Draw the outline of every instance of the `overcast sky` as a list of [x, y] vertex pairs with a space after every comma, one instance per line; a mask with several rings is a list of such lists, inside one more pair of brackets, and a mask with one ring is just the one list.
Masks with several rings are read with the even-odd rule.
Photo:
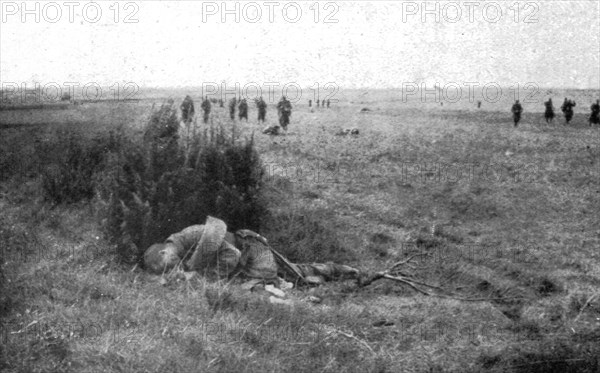
[[[342, 88], [377, 88], [400, 87], [407, 82], [477, 82], [481, 84], [496, 82], [502, 85], [532, 82], [543, 87], [572, 88], [600, 88], [600, 6], [597, 0], [571, 1], [511, 1], [496, 1], [484, 8], [484, 2], [430, 1], [426, 5], [433, 13], [424, 15], [424, 1], [379, 1], [291, 2], [228, 2], [228, 9], [239, 9], [237, 23], [234, 14], [224, 14], [222, 2], [178, 1], [139, 1], [118, 3], [118, 14], [113, 1], [100, 1], [85, 8], [87, 1], [66, 6], [62, 0], [55, 3], [28, 1], [27, 6], [32, 12], [23, 19], [21, 1], [2, 1], [2, 19], [0, 25], [0, 73], [2, 82], [97, 82], [102, 85], [131, 81], [142, 86], [200, 86], [203, 82], [232, 83], [296, 82], [302, 86], [334, 82]], [[39, 23], [35, 19], [36, 2], [39, 9]], [[127, 16], [138, 23], [124, 23]], [[514, 3], [521, 5], [516, 14]], [[97, 17], [97, 8], [103, 13]]]

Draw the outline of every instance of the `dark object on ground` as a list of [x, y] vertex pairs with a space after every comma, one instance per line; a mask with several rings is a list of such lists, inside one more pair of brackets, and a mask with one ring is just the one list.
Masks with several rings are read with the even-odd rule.
[[391, 321], [385, 320], [387, 319], [383, 319], [374, 322], [371, 324], [375, 327], [390, 326], [396, 325], [395, 324], [395, 323]]
[[357, 135], [359, 135], [359, 129], [357, 128], [348, 128], [341, 130], [336, 133], [337, 136]]
[[277, 125], [272, 125], [264, 128], [262, 132], [263, 134], [272, 135], [279, 135], [279, 128], [281, 128]]

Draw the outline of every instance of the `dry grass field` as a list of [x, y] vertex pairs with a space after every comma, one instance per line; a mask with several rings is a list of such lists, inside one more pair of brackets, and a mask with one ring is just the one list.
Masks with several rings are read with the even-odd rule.
[[[0, 242], [3, 252], [2, 272], [0, 369], [5, 372], [337, 372], [600, 372], [600, 178], [600, 129], [587, 127], [588, 103], [583, 99], [570, 126], [564, 126], [561, 115], [548, 127], [539, 112], [526, 111], [518, 128], [513, 128], [509, 107], [444, 107], [355, 96], [325, 109], [296, 104], [286, 136], [262, 136], [253, 106], [248, 124], [236, 122], [234, 130], [241, 139], [253, 136], [265, 170], [265, 190], [274, 222], [260, 230], [282, 252], [311, 250], [311, 241], [302, 241], [302, 229], [312, 229], [307, 220], [336, 235], [340, 247], [319, 257], [376, 272], [412, 255], [425, 253], [408, 272], [417, 280], [440, 287], [454, 298], [423, 295], [400, 283], [383, 279], [360, 289], [352, 281], [332, 283], [317, 288], [289, 290], [294, 306], [271, 304], [262, 295], [198, 278], [161, 285], [159, 279], [134, 266], [119, 263], [99, 228], [99, 211], [93, 202], [53, 206], [41, 198], [35, 148], [52, 136], [57, 127], [73, 127], [91, 134], [124, 125], [136, 132], [149, 120], [153, 101], [85, 104], [69, 110], [0, 111], [1, 177], [0, 188]], [[213, 108], [212, 122], [231, 128], [226, 108]], [[338, 130], [359, 127], [359, 136], [335, 136]], [[276, 122], [274, 104], [269, 104], [267, 123]], [[320, 304], [309, 301], [309, 296], [321, 298]]]

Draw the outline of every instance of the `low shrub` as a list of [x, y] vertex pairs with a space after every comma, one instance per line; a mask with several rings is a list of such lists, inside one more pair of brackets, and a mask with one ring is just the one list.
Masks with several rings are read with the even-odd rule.
[[128, 262], [139, 261], [145, 249], [154, 242], [161, 242], [169, 235], [193, 224], [202, 224], [209, 214], [225, 221], [229, 230], [246, 229], [260, 230], [260, 220], [267, 210], [261, 192], [263, 170], [252, 139], [241, 142], [230, 136], [223, 127], [211, 128], [210, 133], [205, 132], [196, 136], [184, 146], [180, 144], [177, 129], [179, 125], [174, 105], [164, 105], [150, 118], [142, 143], [123, 138], [127, 145], [120, 147], [120, 151], [112, 156], [102, 181], [101, 199], [105, 205], [104, 227], [110, 241], [116, 246], [121, 258]]
[[81, 132], [71, 129], [69, 130], [57, 130], [56, 135], [50, 141], [40, 144], [36, 149], [37, 158], [42, 160], [41, 165], [41, 185], [45, 199], [56, 204], [78, 202], [84, 200], [89, 200], [95, 195], [95, 175], [104, 169], [106, 152], [114, 151], [117, 144], [113, 132], [100, 134], [91, 139], [87, 139]]

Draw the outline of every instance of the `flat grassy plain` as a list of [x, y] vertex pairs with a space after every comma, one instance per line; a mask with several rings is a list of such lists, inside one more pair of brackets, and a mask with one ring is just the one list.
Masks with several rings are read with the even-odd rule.
[[[327, 258], [368, 271], [380, 271], [414, 254], [424, 254], [407, 273], [416, 278], [471, 301], [423, 295], [400, 283], [382, 280], [360, 289], [352, 282], [330, 283], [319, 288], [288, 291], [294, 307], [270, 304], [263, 295], [197, 278], [161, 285], [158, 277], [116, 262], [114, 251], [103, 239], [94, 203], [55, 207], [44, 202], [40, 191], [35, 147], [52, 136], [56, 127], [77, 127], [91, 134], [124, 125], [139, 132], [150, 117], [152, 102], [83, 104], [70, 110], [0, 111], [2, 156], [0, 244], [3, 248], [0, 369], [7, 372], [173, 372], [196, 371], [241, 372], [508, 372], [600, 372], [600, 223], [600, 129], [587, 127], [587, 102], [567, 128], [560, 117], [547, 127], [539, 113], [526, 112], [518, 128], [513, 128], [509, 110], [441, 107], [362, 98], [345, 100], [326, 109], [297, 104], [286, 136], [263, 136], [252, 107], [249, 123], [234, 124], [240, 138], [253, 136], [266, 171], [265, 184], [271, 210], [282, 222], [260, 230], [278, 249], [294, 244], [301, 251], [303, 242], [294, 241], [294, 229], [307, 217], [336, 232], [344, 249]], [[226, 108], [213, 107], [212, 122], [232, 128]], [[359, 127], [359, 136], [335, 136], [338, 129]], [[267, 123], [276, 122], [274, 104], [269, 104]], [[320, 297], [321, 303], [308, 302], [308, 296]]]

